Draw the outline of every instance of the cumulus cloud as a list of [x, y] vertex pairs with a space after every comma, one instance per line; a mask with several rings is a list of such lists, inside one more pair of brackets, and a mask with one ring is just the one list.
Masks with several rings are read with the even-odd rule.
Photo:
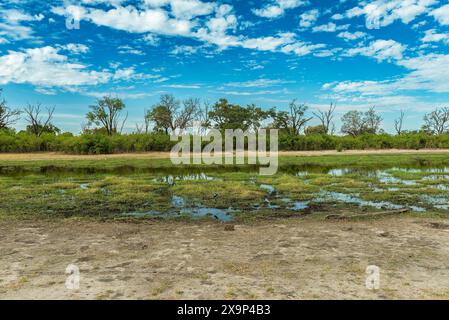
[[425, 36], [422, 39], [423, 42], [438, 42], [449, 43], [449, 34], [447, 33], [439, 33], [434, 29], [430, 29], [425, 32]]
[[316, 26], [312, 28], [312, 32], [334, 32], [339, 31], [346, 30], [349, 28], [349, 24], [345, 25], [341, 25], [339, 26], [332, 22], [327, 23], [329, 24], [319, 25], [321, 26]]
[[109, 73], [102, 71], [89, 71], [85, 65], [78, 63], [70, 62], [67, 56], [60, 54], [61, 49], [48, 46], [39, 48], [29, 49], [21, 51], [11, 51], [7, 54], [0, 57], [0, 84], [16, 83], [20, 84], [27, 83], [42, 87], [67, 86], [94, 85], [107, 82], [110, 77]]
[[0, 38], [4, 39], [0, 44], [10, 42], [6, 39], [14, 40], [12, 41], [30, 39], [34, 38], [33, 31], [31, 27], [23, 23], [38, 22], [45, 18], [43, 14], [35, 15], [30, 15], [26, 13], [16, 9], [2, 9], [0, 12]]
[[250, 80], [252, 81], [238, 82], [233, 82], [225, 84], [225, 86], [231, 87], [248, 88], [259, 88], [270, 87], [279, 85], [289, 83], [289, 81], [287, 81], [279, 79], [270, 79], [260, 78], [262, 79]]
[[432, 11], [430, 14], [437, 21], [442, 25], [449, 25], [449, 4], [446, 5]]
[[410, 23], [412, 21], [417, 17], [430, 11], [430, 8], [438, 2], [437, 0], [376, 0], [369, 2], [363, 2], [362, 6], [359, 6], [351, 9], [346, 12], [346, 16], [349, 18], [361, 16], [364, 16], [366, 21], [366, 27], [369, 29], [377, 29], [392, 24], [394, 21], [399, 20], [406, 24]]
[[337, 37], [341, 38], [347, 41], [362, 39], [368, 37], [368, 34], [364, 32], [359, 31], [355, 32], [351, 32], [345, 31], [338, 34]]
[[304, 5], [308, 3], [307, 1], [299, 0], [274, 0], [271, 4], [267, 5], [262, 8], [258, 9], [253, 9], [253, 13], [259, 17], [270, 18], [276, 18], [280, 17], [284, 15], [285, 11], [289, 9], [293, 9]]
[[318, 19], [320, 15], [320, 14], [319, 10], [315, 9], [312, 9], [301, 14], [300, 16], [300, 20], [299, 24], [300, 28], [305, 28], [303, 29], [309, 28], [315, 24], [315, 23]]
[[397, 60], [402, 59], [406, 46], [399, 43], [393, 40], [374, 40], [367, 46], [352, 48], [347, 51], [348, 56], [362, 55], [374, 58], [379, 61], [386, 61]]
[[[367, 101], [371, 98], [376, 99], [383, 99], [391, 105], [394, 103], [399, 104], [403, 104], [410, 101], [409, 97], [403, 95], [409, 92], [416, 92], [449, 93], [449, 87], [447, 84], [449, 81], [449, 76], [446, 71], [449, 60], [449, 55], [441, 54], [425, 54], [402, 60], [396, 61], [396, 64], [405, 68], [410, 72], [403, 76], [398, 78], [380, 81], [346, 81], [342, 82], [326, 83], [321, 89], [330, 91], [339, 99], [343, 101]], [[409, 108], [414, 105], [408, 105]]]

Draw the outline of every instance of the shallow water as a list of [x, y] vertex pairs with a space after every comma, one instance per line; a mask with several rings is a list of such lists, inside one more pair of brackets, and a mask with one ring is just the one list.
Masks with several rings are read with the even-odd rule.
[[[396, 204], [386, 201], [370, 201], [364, 200], [355, 195], [353, 195], [336, 192], [323, 191], [320, 194], [318, 199], [315, 199], [316, 202], [326, 202], [335, 201], [343, 203], [354, 204], [358, 205], [362, 207], [372, 207], [377, 209], [390, 210], [394, 210], [407, 208], [407, 206]], [[426, 209], [421, 207], [413, 206], [408, 206], [412, 211], [421, 212], [427, 211]]]

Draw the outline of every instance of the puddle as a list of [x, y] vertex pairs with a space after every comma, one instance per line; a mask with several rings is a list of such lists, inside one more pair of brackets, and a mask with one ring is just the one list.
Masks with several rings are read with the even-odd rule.
[[273, 185], [263, 184], [262, 185], [261, 183], [260, 188], [268, 192], [270, 195], [275, 193], [276, 191], [276, 190]]
[[411, 186], [412, 185], [417, 185], [417, 182], [413, 180], [403, 180], [395, 177], [389, 173], [384, 171], [377, 171], [377, 177], [380, 183], [389, 184], [402, 184]]
[[83, 183], [79, 185], [80, 189], [85, 190], [89, 189], [89, 183]]
[[428, 181], [432, 181], [445, 180], [449, 180], [449, 175], [431, 175], [423, 177], [423, 180]]
[[179, 196], [174, 195], [173, 197], [172, 195], [171, 204], [174, 206], [172, 207], [181, 208], [185, 207], [186, 204], [184, 198], [183, 198]]
[[[400, 205], [385, 201], [370, 201], [364, 200], [356, 196], [342, 193], [324, 191], [320, 193], [320, 197], [314, 201], [321, 202], [325, 202], [334, 201], [351, 204], [355, 204], [364, 207], [372, 207], [377, 209], [388, 210], [396, 210], [406, 208], [406, 206]], [[409, 207], [412, 211], [421, 212], [426, 211], [426, 208], [413, 207]]]
[[172, 210], [165, 212], [161, 212], [152, 210], [145, 212], [133, 212], [122, 214], [125, 216], [140, 217], [138, 218], [152, 217], [171, 218], [180, 216], [185, 215], [195, 219], [196, 218], [210, 217], [224, 222], [228, 222], [233, 220], [233, 216], [230, 214], [234, 211], [230, 208], [225, 210], [223, 209], [204, 207], [196, 207], [190, 208], [186, 207], [186, 202], [184, 198], [179, 196], [174, 195], [171, 199], [171, 203], [177, 210]]
[[337, 177], [340, 177], [349, 174], [353, 173], [354, 170], [352, 169], [346, 168], [343, 168], [339, 169], [331, 169], [327, 174]]
[[436, 197], [427, 195], [423, 195], [420, 197], [422, 201], [433, 206], [435, 208], [445, 210], [449, 210], [449, 199], [440, 197]]
[[303, 201], [295, 201], [293, 204], [293, 206], [288, 208], [290, 210], [297, 211], [301, 211], [306, 209], [309, 208], [309, 202]]
[[449, 191], [449, 187], [448, 185], [444, 185], [440, 184], [438, 185], [432, 186], [432, 188], [433, 188], [444, 191]]
[[233, 216], [229, 213], [230, 209], [226, 210], [219, 209], [215, 208], [206, 208], [200, 207], [202, 208], [185, 208], [181, 210], [181, 214], [189, 215], [190, 216], [194, 218], [211, 217], [215, 218], [217, 220], [228, 222], [233, 220]]

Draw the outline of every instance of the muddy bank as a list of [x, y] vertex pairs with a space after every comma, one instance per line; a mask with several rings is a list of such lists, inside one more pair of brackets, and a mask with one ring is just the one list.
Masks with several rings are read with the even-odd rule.
[[[0, 153], [0, 161], [30, 161], [53, 160], [96, 160], [119, 159], [170, 159], [170, 152], [156, 152], [134, 153], [113, 154], [97, 155], [79, 155], [67, 154], [56, 152], [38, 152], [36, 153]], [[335, 155], [351, 155], [402, 154], [444, 154], [449, 153], [449, 149], [423, 149], [419, 150], [407, 149], [383, 149], [379, 150], [347, 150], [340, 152], [334, 150], [312, 151], [280, 151], [279, 156], [312, 156]]]
[[[163, 222], [137, 223], [60, 220], [46, 221], [0, 220], [0, 298], [89, 299], [222, 299], [264, 299], [315, 299], [432, 298], [449, 298], [449, 220], [423, 218], [393, 217], [370, 221], [329, 222], [294, 219], [236, 225], [234, 230], [219, 223], [207, 222]], [[80, 289], [68, 290], [65, 286], [66, 277], [65, 270], [69, 264], [76, 264], [81, 270]], [[367, 265], [378, 265], [381, 271], [380, 290], [372, 291], [365, 287]]]

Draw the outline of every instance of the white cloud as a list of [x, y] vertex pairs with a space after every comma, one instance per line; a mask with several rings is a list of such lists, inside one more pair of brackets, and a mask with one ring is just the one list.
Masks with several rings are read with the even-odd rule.
[[276, 18], [280, 17], [284, 15], [285, 11], [289, 9], [293, 9], [304, 5], [308, 3], [307, 1], [299, 0], [274, 0], [271, 4], [267, 5], [260, 9], [254, 9], [252, 10], [254, 14], [260, 17], [269, 18]]
[[171, 14], [178, 18], [190, 20], [195, 17], [211, 14], [214, 10], [216, 6], [215, 4], [208, 2], [204, 2], [197, 0], [145, 0], [144, 2], [147, 6], [155, 8], [160, 8], [167, 5], [171, 6]]
[[65, 8], [59, 7], [53, 9], [53, 13], [61, 15], [70, 15], [79, 20], [87, 20], [97, 25], [135, 33], [144, 33], [153, 32], [166, 35], [188, 35], [191, 31], [193, 25], [191, 21], [186, 19], [181, 19], [171, 18], [166, 11], [158, 8], [141, 10], [131, 6], [124, 7], [118, 6], [109, 10], [105, 10], [71, 5]]
[[430, 14], [437, 21], [442, 25], [449, 25], [449, 4], [446, 5], [432, 11]]
[[110, 78], [110, 74], [106, 72], [89, 71], [86, 66], [78, 63], [74, 63], [69, 61], [67, 56], [60, 54], [58, 48], [47, 46], [42, 48], [28, 49], [21, 51], [11, 51], [6, 55], [0, 57], [0, 84], [17, 83], [27, 83], [42, 87], [61, 86], [69, 86], [94, 85], [107, 82]]
[[281, 52], [286, 53], [293, 53], [297, 55], [298, 56], [304, 56], [312, 53], [320, 49], [323, 49], [327, 46], [324, 44], [311, 44], [303, 42], [297, 41], [297, 42], [285, 46], [281, 48]]
[[[411, 97], [403, 94], [409, 92], [417, 93], [421, 91], [435, 93], [449, 93], [449, 75], [446, 71], [449, 60], [449, 55], [439, 54], [428, 54], [426, 55], [420, 55], [412, 58], [396, 61], [396, 64], [405, 68], [409, 73], [401, 77], [382, 81], [349, 81], [329, 83], [323, 85], [322, 89], [331, 91], [334, 95], [333, 98], [343, 101], [371, 101], [382, 100], [387, 103], [407, 106], [409, 108], [418, 108], [417, 104], [411, 104]], [[419, 107], [423, 105], [422, 102]]]
[[329, 24], [319, 25], [321, 26], [316, 26], [312, 28], [312, 32], [334, 32], [343, 30], [347, 30], [349, 28], [349, 24], [345, 25], [341, 25], [339, 26], [332, 22], [327, 23]]
[[200, 48], [201, 47], [196, 47], [184, 45], [180, 46], [176, 46], [170, 53], [170, 54], [175, 55], [192, 55], [196, 53], [197, 53]]
[[347, 52], [348, 56], [362, 55], [374, 58], [379, 61], [392, 60], [397, 60], [402, 59], [406, 46], [399, 43], [393, 40], [377, 40], [371, 42], [368, 46], [349, 49]]
[[439, 1], [436, 0], [374, 0], [376, 1], [362, 2], [362, 6], [356, 7], [347, 11], [345, 15], [349, 18], [360, 16], [365, 16], [366, 22], [366, 27], [369, 29], [377, 29], [392, 24], [394, 21], [399, 20], [406, 24], [410, 23], [412, 21], [418, 16], [429, 12], [431, 7]]
[[195, 85], [177, 84], [173, 84], [171, 85], [163, 85], [162, 87], [177, 89], [199, 89], [202, 87], [199, 85]]
[[128, 45], [118, 46], [118, 52], [121, 54], [141, 55], [145, 55], [146, 54], [142, 51], [131, 46]]
[[78, 44], [70, 43], [59, 47], [62, 48], [60, 49], [66, 50], [74, 54], [83, 54], [89, 52], [89, 47], [83, 44]]
[[[226, 4], [214, 5], [212, 10], [208, 2], [204, 4], [208, 9], [201, 13], [199, 4], [203, 3], [198, 0], [145, 0], [145, 5], [138, 8], [130, 5], [125, 7], [118, 1], [110, 8], [100, 8], [69, 5], [65, 7], [57, 7], [52, 9], [53, 13], [60, 15], [70, 15], [80, 20], [87, 20], [97, 25], [133, 33], [145, 33], [144, 38], [149, 40], [150, 44], [154, 44], [156, 35], [166, 35], [187, 37], [217, 46], [221, 49], [232, 47], [239, 47], [262, 51], [282, 52], [303, 55], [310, 53], [319, 48], [324, 48], [322, 44], [311, 44], [304, 42], [297, 42], [295, 33], [279, 33], [275, 35], [252, 38], [236, 34], [239, 24], [237, 17], [233, 12], [233, 6]], [[302, 5], [304, 1], [288, 0], [280, 0], [275, 3], [284, 9], [291, 8]], [[190, 16], [181, 13], [183, 8], [187, 9], [190, 5], [194, 6]], [[190, 20], [191, 17], [205, 14], [209, 16], [201, 20]], [[175, 49], [172, 54], [180, 53], [181, 48]], [[172, 12], [166, 11], [167, 6], [171, 6]], [[186, 52], [193, 52], [192, 48], [187, 48]], [[174, 8], [179, 11], [173, 12]]]
[[315, 24], [315, 23], [318, 19], [320, 15], [319, 10], [315, 9], [311, 9], [313, 10], [310, 10], [301, 14], [300, 16], [300, 20], [299, 24], [300, 28], [309, 28]]
[[449, 34], [447, 33], [439, 33], [434, 29], [430, 29], [432, 30], [428, 30], [425, 32], [425, 36], [422, 39], [423, 42], [438, 42], [449, 43]]
[[361, 38], [365, 38], [369, 35], [367, 33], [358, 31], [354, 32], [350, 32], [346, 31], [338, 34], [337, 37], [341, 38], [347, 41], [354, 40], [363, 39]]
[[272, 87], [273, 86], [289, 83], [289, 81], [282, 80], [278, 79], [268, 79], [260, 78], [262, 79], [251, 80], [253, 81], [237, 82], [233, 82], [225, 84], [225, 86], [231, 87], [252, 88]]
[[345, 18], [345, 16], [343, 14], [337, 13], [333, 15], [332, 15], [331, 19], [334, 20], [341, 20]]

